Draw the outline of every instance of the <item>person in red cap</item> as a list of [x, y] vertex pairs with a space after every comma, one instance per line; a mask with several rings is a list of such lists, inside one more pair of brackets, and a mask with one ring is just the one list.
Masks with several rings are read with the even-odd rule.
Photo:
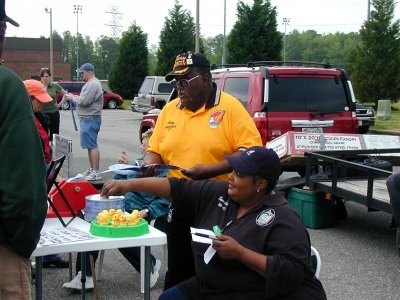
[[[52, 97], [47, 93], [44, 85], [40, 82], [36, 80], [25, 80], [24, 83], [30, 97], [32, 101], [32, 105], [35, 117], [35, 123], [40, 137], [42, 142], [42, 147], [45, 158], [46, 165], [48, 166], [51, 162], [52, 158], [50, 144], [48, 134], [48, 122], [47, 118], [41, 111], [44, 104], [53, 101]], [[57, 268], [65, 268], [69, 267], [69, 263], [61, 258], [57, 253], [52, 255], [48, 255], [43, 257], [42, 262], [43, 267], [46, 268], [53, 266]]]
[[[309, 235], [298, 214], [285, 198], [284, 193], [273, 191], [281, 173], [281, 165], [279, 157], [273, 150], [258, 146], [248, 148], [239, 155], [225, 155], [227, 162], [233, 171], [228, 175], [228, 181], [218, 180], [197, 180], [191, 181], [181, 178], [137, 178], [130, 180], [116, 180], [105, 183], [101, 196], [123, 195], [127, 191], [143, 192], [170, 199], [176, 208], [192, 213], [195, 220], [192, 224], [192, 250], [195, 261], [196, 275], [163, 292], [158, 300], [195, 300], [206, 299], [210, 300], [231, 299], [307, 299], [326, 300], [326, 294], [320, 281], [315, 277], [311, 259], [311, 245]], [[198, 235], [201, 228], [203, 236]], [[193, 229], [197, 230], [197, 235], [193, 233]]]
[[[39, 136], [36, 128], [32, 109], [32, 105], [23, 83], [17, 75], [1, 65], [1, 58], [0, 61], [0, 154], [2, 158], [0, 173], [0, 289], [0, 299], [4, 300], [25, 299], [31, 299], [31, 268], [29, 258], [36, 247], [47, 211], [46, 171], [44, 158]], [[0, 0], [0, 59], [3, 51], [7, 24], [19, 25], [5, 14], [5, 0]]]
[[35, 115], [35, 121], [37, 128], [39, 134], [41, 139], [46, 164], [49, 165], [52, 159], [51, 155], [51, 151], [47, 131], [47, 123], [44, 115], [40, 112], [44, 104], [52, 101], [51, 95], [48, 95], [43, 84], [36, 80], [30, 79], [32, 80], [25, 80], [24, 83], [30, 97], [31, 97], [33, 110]]

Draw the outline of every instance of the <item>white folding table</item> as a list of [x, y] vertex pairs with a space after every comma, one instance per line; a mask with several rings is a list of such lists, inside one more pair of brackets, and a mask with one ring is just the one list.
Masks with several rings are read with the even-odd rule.
[[[138, 237], [116, 238], [111, 238], [97, 237], [92, 239], [70, 242], [63, 242], [56, 244], [43, 246], [39, 244], [32, 254], [32, 257], [36, 257], [36, 299], [42, 299], [42, 271], [41, 256], [60, 253], [83, 252], [130, 247], [144, 247], [145, 259], [145, 263], [144, 274], [145, 278], [144, 283], [144, 299], [149, 300], [150, 296], [150, 247], [153, 246], [162, 245], [167, 243], [166, 234], [149, 225], [149, 233]], [[47, 218], [42, 229], [42, 232], [64, 228], [58, 218]], [[67, 228], [75, 228], [81, 230], [82, 232], [89, 233], [90, 225], [91, 224], [79, 218], [75, 218], [68, 226]], [[85, 293], [82, 291], [82, 299], [85, 299]], [[83, 260], [86, 255], [82, 255]], [[83, 271], [82, 269], [82, 275], [85, 275]]]

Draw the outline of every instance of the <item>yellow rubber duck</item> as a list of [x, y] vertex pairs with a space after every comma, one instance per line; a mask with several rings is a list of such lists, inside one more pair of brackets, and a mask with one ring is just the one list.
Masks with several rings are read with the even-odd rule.
[[127, 226], [127, 217], [125, 215], [121, 215], [120, 217], [119, 215], [120, 221], [120, 226]]
[[97, 223], [100, 225], [108, 225], [108, 213], [102, 213], [104, 212], [97, 214]]
[[127, 216], [127, 219], [128, 225], [135, 225], [139, 223], [140, 219], [140, 214], [138, 210], [133, 210], [131, 214]]
[[116, 214], [115, 213], [112, 217], [112, 226], [120, 226], [120, 216]]

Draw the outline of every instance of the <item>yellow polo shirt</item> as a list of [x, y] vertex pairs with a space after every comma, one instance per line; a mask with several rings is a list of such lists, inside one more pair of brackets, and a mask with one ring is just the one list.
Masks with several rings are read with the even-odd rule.
[[[154, 152], [160, 154], [165, 164], [171, 164], [186, 169], [191, 167], [196, 164], [210, 164], [220, 162], [225, 160], [225, 155], [230, 155], [242, 148], [248, 148], [252, 146], [262, 146], [261, 137], [252, 119], [241, 103], [234, 97], [217, 89], [215, 95], [201, 108], [195, 112], [193, 112], [181, 106], [180, 99], [177, 98], [164, 106], [157, 120], [153, 135], [150, 138], [148, 151]], [[183, 178], [186, 177], [179, 171], [169, 171], [168, 176]], [[215, 179], [227, 180], [228, 173], [215, 177]]]

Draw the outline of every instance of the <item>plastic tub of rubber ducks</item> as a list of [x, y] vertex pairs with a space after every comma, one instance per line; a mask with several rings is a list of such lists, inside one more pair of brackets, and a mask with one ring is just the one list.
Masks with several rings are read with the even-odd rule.
[[149, 230], [147, 221], [141, 218], [138, 210], [134, 210], [131, 214], [126, 214], [120, 209], [110, 209], [108, 210], [104, 210], [97, 214], [96, 220], [91, 222], [91, 226], [90, 231], [91, 234], [97, 236], [113, 238], [130, 237], [140, 236], [149, 233]]
[[85, 206], [84, 210], [85, 214], [85, 220], [89, 222], [96, 220], [96, 215], [104, 210], [108, 210], [112, 208], [116, 210], [119, 209], [124, 210], [125, 206], [125, 196], [111, 196], [107, 198], [103, 198], [100, 194], [92, 194], [94, 195], [89, 195], [85, 197]]

